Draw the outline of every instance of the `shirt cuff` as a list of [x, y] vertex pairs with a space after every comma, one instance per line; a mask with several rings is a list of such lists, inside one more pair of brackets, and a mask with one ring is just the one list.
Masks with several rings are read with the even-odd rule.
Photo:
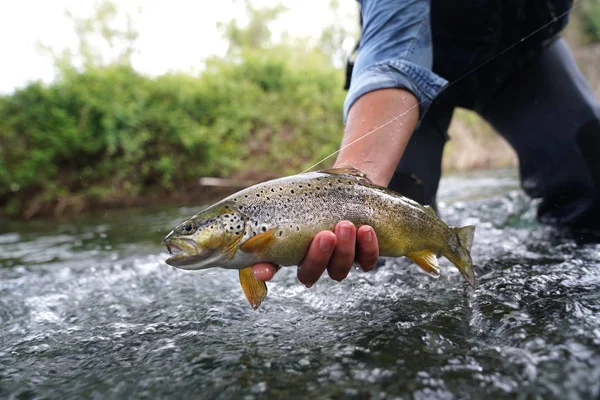
[[417, 64], [402, 60], [389, 60], [374, 64], [362, 70], [352, 77], [351, 85], [344, 104], [344, 123], [346, 123], [349, 110], [356, 100], [362, 96], [372, 91], [381, 89], [394, 88], [401, 88], [411, 91], [416, 97], [420, 107], [419, 122], [421, 121], [433, 101], [446, 86], [449, 82], [427, 69]]

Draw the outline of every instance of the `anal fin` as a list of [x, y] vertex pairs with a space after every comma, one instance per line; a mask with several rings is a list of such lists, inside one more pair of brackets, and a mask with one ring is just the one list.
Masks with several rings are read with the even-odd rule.
[[438, 260], [435, 253], [428, 250], [423, 250], [416, 252], [410, 253], [406, 256], [417, 264], [422, 270], [430, 276], [437, 279], [440, 275]]
[[252, 267], [246, 267], [246, 268], [239, 270], [239, 276], [240, 284], [245, 295], [253, 310], [257, 310], [263, 301], [267, 294], [267, 286], [265, 282], [260, 280], [256, 279], [253, 272]]

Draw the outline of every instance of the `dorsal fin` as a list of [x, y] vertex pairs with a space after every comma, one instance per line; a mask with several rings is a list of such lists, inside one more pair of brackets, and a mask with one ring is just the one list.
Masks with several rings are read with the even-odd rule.
[[437, 216], [434, 209], [430, 206], [428, 205], [424, 205], [423, 207], [428, 213], [432, 215]]
[[355, 178], [372, 184], [373, 182], [369, 179], [365, 173], [354, 167], [350, 166], [344, 166], [328, 169], [318, 171], [316, 172], [322, 173], [338, 175], [348, 175]]

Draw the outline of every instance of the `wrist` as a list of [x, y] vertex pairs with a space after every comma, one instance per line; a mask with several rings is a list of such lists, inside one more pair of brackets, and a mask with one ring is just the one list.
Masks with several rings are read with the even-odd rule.
[[391, 179], [402, 154], [418, 121], [419, 115], [418, 101], [412, 93], [403, 89], [384, 89], [368, 93], [357, 100], [350, 110], [340, 152], [335, 163], [335, 167], [344, 166], [351, 166], [363, 171], [373, 183], [382, 186], [387, 186]]

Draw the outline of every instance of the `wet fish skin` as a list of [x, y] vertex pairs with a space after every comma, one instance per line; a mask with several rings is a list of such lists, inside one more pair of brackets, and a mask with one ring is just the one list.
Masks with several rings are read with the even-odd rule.
[[[436, 254], [441, 254], [451, 261], [471, 285], [476, 285], [470, 252], [475, 227], [452, 228], [439, 219], [430, 207], [423, 206], [386, 188], [374, 185], [358, 169], [342, 168], [296, 175], [264, 182], [235, 193], [178, 225], [163, 241], [169, 247], [184, 250], [165, 261], [170, 265], [186, 269], [200, 269], [218, 267], [242, 270], [258, 262], [267, 262], [283, 266], [298, 265], [305, 255], [314, 236], [322, 230], [333, 230], [340, 220], [349, 220], [357, 226], [370, 225], [376, 231], [381, 256], [393, 257], [408, 256], [433, 278], [439, 276]], [[252, 280], [253, 276], [239, 274], [244, 288], [244, 281]]]

